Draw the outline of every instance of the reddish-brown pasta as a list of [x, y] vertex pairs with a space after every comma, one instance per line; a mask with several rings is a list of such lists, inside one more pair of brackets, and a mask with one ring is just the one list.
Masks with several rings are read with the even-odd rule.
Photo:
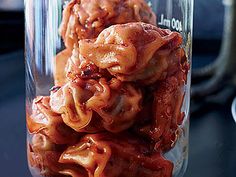
[[63, 146], [59, 146], [51, 142], [46, 136], [40, 134], [37, 134], [33, 135], [31, 144], [28, 144], [27, 150], [28, 156], [28, 160], [31, 168], [33, 171], [35, 167], [40, 172], [36, 172], [46, 177], [64, 177], [68, 175], [72, 177], [87, 177], [87, 173], [86, 173], [85, 169], [81, 168], [81, 167], [69, 164], [63, 164], [59, 163], [59, 160], [60, 156], [65, 148]]
[[107, 70], [118, 79], [122, 81], [137, 81], [146, 84], [150, 84], [154, 83], [158, 80], [164, 79], [166, 75], [169, 62], [169, 54], [174, 50], [180, 47], [182, 39], [179, 33], [161, 29], [149, 24], [141, 23], [127, 23], [129, 24], [115, 25], [110, 27], [101, 32], [96, 39], [88, 40], [81, 40], [79, 43], [79, 53], [80, 55], [78, 60], [83, 60], [90, 61], [95, 64], [98, 68]]
[[64, 9], [62, 22], [59, 31], [64, 41], [66, 49], [57, 54], [54, 60], [54, 78], [55, 86], [51, 89], [50, 96], [44, 96], [36, 97], [33, 102], [31, 114], [27, 116], [27, 124], [29, 131], [28, 158], [30, 167], [37, 168], [40, 175], [52, 177], [171, 177], [173, 172], [174, 164], [164, 158], [164, 153], [172, 149], [178, 139], [180, 126], [183, 122], [184, 114], [181, 109], [183, 104], [189, 66], [185, 52], [182, 46], [182, 38], [179, 33], [157, 27], [155, 15], [147, 4], [145, 0], [70, 0]]
[[156, 85], [154, 91], [153, 115], [152, 122], [148, 125], [140, 129], [143, 134], [148, 134], [151, 139], [157, 142], [156, 148], [160, 148], [164, 151], [168, 151], [174, 146], [176, 141], [178, 137], [178, 125], [181, 125], [183, 120], [184, 114], [181, 110], [184, 98], [184, 86], [186, 83], [188, 68], [187, 60], [184, 54], [181, 49], [180, 49], [170, 55], [169, 59], [174, 60], [169, 62], [173, 64], [168, 66], [170, 66], [167, 78]]
[[52, 111], [50, 106], [49, 104], [50, 98], [46, 96], [47, 97], [37, 97], [33, 102], [32, 110], [32, 114], [29, 116], [27, 116], [27, 125], [30, 132], [31, 133], [39, 133], [43, 134], [47, 136], [51, 139], [51, 141], [57, 144], [69, 144], [75, 142], [79, 136], [78, 135], [75, 131], [66, 125], [63, 121], [60, 114], [58, 114]]
[[98, 81], [92, 79], [88, 80], [83, 80], [78, 78], [78, 79], [70, 82], [56, 91], [51, 93], [51, 98], [50, 103], [52, 110], [61, 115], [65, 123], [69, 126], [75, 130], [79, 132], [84, 132], [85, 128], [90, 126], [94, 114], [100, 116], [96, 118], [102, 122], [104, 128], [109, 131], [113, 132], [117, 132], [122, 131], [130, 127], [135, 121], [136, 115], [141, 109], [140, 104], [142, 97], [141, 91], [133, 86], [132, 84], [122, 83], [118, 79], [113, 79], [109, 81], [103, 78]]
[[155, 15], [145, 1], [146, 0], [71, 0], [66, 6], [63, 13], [63, 17], [60, 29], [60, 33], [65, 43], [66, 47], [72, 49], [74, 45], [78, 46], [78, 41], [81, 39], [90, 39], [98, 36], [99, 33], [104, 29], [112, 25], [116, 24], [132, 22], [140, 22], [138, 21], [149, 23], [155, 25], [156, 23], [156, 17]]
[[65, 70], [67, 63], [68, 59], [70, 58], [72, 54], [71, 50], [67, 49], [63, 50], [62, 52], [58, 53], [54, 60], [54, 82], [56, 86], [61, 86], [65, 84], [67, 79], [66, 80], [66, 75]]
[[66, 164], [69, 163], [76, 164], [86, 169], [89, 177], [151, 177], [149, 176], [158, 177], [167, 177], [171, 176], [173, 165], [172, 163], [164, 159], [159, 152], [154, 152], [150, 151], [150, 147], [146, 143], [141, 140], [134, 137], [128, 134], [114, 135], [107, 133], [104, 134], [86, 135], [78, 144], [70, 147], [61, 155], [59, 162]]
[[74, 80], [79, 77], [79, 78], [84, 79], [98, 79], [102, 77], [109, 78], [111, 78], [110, 74], [104, 70], [103, 70], [99, 68], [93, 63], [90, 61], [84, 59], [79, 53], [79, 48], [75, 48], [73, 51], [72, 56], [70, 57], [64, 70], [65, 70], [66, 75], [67, 79], [72, 80]]

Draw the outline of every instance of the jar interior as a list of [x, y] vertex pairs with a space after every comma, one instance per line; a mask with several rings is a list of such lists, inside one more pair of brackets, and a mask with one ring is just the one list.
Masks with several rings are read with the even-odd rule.
[[190, 75], [192, 35], [192, 2], [184, 0], [99, 0], [41, 1], [25, 0], [26, 58], [26, 116], [28, 131], [27, 139], [28, 139], [27, 147], [29, 167], [33, 176], [112, 177], [126, 176], [147, 177], [182, 177], [186, 169], [188, 156], [188, 143], [190, 88]]

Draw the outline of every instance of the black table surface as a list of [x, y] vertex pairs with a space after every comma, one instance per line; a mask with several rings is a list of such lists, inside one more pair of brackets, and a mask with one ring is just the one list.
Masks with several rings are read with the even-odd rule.
[[[196, 113], [191, 116], [189, 158], [189, 165], [185, 177], [236, 177], [236, 125], [231, 117], [230, 103], [223, 106], [214, 106], [206, 105], [201, 111]], [[24, 65], [23, 52], [19, 51], [6, 55], [0, 55], [0, 116], [1, 120], [0, 127], [0, 177], [30, 177], [30, 174], [27, 168], [26, 151], [25, 107], [25, 97], [24, 93], [25, 89], [24, 84]]]

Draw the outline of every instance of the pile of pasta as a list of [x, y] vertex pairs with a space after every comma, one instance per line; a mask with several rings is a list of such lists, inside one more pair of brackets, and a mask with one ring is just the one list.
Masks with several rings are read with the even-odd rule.
[[32, 111], [27, 117], [27, 124], [31, 137], [28, 144], [28, 158], [30, 166], [37, 169], [42, 176], [103, 177], [172, 177], [173, 163], [165, 159], [162, 155], [174, 147], [179, 135], [179, 127], [182, 123], [185, 115], [181, 110], [184, 98], [184, 86], [187, 81], [189, 66], [182, 44], [182, 36], [178, 33], [156, 27], [156, 17], [144, 0], [71, 0], [64, 9], [62, 24], [60, 28], [60, 33], [65, 43], [65, 50], [59, 53], [54, 60], [54, 75], [55, 85], [50, 91], [50, 96], [39, 96], [33, 100]]

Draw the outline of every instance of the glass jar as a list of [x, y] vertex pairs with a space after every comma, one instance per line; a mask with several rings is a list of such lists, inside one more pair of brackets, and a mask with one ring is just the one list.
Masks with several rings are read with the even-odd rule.
[[188, 143], [191, 61], [192, 38], [193, 0], [153, 0], [145, 2], [144, 0], [49, 0], [25, 0], [25, 41], [26, 71], [26, 115], [28, 131], [27, 136], [27, 148], [29, 168], [33, 176], [110, 177], [182, 177], [186, 169], [188, 154]]

